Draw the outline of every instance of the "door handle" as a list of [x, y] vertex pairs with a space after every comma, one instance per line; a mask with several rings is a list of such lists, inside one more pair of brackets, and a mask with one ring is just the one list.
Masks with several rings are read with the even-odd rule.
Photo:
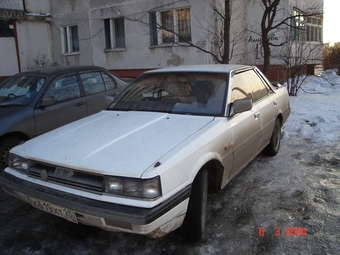
[[85, 102], [79, 102], [73, 105], [76, 107], [77, 107], [81, 106], [85, 104]]
[[255, 119], [258, 119], [260, 115], [259, 111], [258, 113], [257, 111], [254, 115]]
[[277, 106], [277, 101], [276, 100], [273, 102], [275, 107]]

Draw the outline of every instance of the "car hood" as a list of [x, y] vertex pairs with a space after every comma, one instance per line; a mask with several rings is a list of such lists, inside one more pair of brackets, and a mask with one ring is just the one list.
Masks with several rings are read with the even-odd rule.
[[138, 178], [142, 176], [143, 172], [158, 161], [158, 160], [168, 152], [214, 119], [214, 117], [209, 117], [185, 115], [178, 115], [162, 113], [132, 112], [103, 111], [99, 113], [80, 120], [67, 125], [28, 141], [21, 145], [14, 148], [12, 152], [36, 160], [59, 166], [107, 175], [128, 176]]

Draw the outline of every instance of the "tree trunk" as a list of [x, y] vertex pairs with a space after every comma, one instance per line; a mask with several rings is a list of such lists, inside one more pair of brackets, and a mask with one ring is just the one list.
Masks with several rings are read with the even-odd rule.
[[273, 23], [276, 15], [277, 9], [278, 4], [279, 6], [280, 0], [262, 0], [262, 4], [263, 3], [265, 8], [264, 11], [261, 22], [261, 32], [264, 55], [263, 70], [264, 75], [268, 78], [270, 71], [270, 65], [271, 51], [270, 47], [269, 34], [273, 29]]
[[230, 30], [231, 12], [231, 0], [225, 0], [225, 9], [224, 28], [224, 55], [222, 56], [222, 60], [223, 64], [229, 64], [230, 45]]
[[270, 59], [271, 53], [270, 46], [268, 38], [268, 34], [266, 33], [262, 33], [262, 37], [263, 41], [262, 40], [263, 46], [264, 57], [263, 68], [263, 73], [268, 79], [268, 77], [270, 70]]

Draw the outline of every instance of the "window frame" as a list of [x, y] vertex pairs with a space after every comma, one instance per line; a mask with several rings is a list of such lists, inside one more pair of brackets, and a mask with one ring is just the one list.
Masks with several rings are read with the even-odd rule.
[[[61, 37], [62, 43], [62, 51], [64, 55], [77, 54], [81, 53], [80, 52], [79, 38], [78, 25], [72, 25], [68, 26], [63, 26], [62, 29]], [[76, 28], [76, 34], [75, 32], [72, 28]]]
[[[82, 89], [82, 85], [78, 77], [78, 74], [74, 73], [69, 74], [56, 77], [46, 89], [44, 92], [44, 96], [42, 97], [54, 98], [56, 102], [52, 105], [54, 105], [74, 100], [84, 97]], [[58, 90], [57, 88], [62, 86], [63, 81], [70, 78], [74, 79], [74, 88], [76, 88], [76, 90], [73, 97], [67, 97], [60, 100], [56, 97], [53, 96], [54, 93], [58, 94]], [[66, 90], [60, 89], [59, 91], [63, 93], [68, 90]], [[60, 81], [60, 85], [55, 84]], [[80, 92], [77, 94], [75, 93]], [[68, 93], [71, 94], [72, 96], [72, 93]]]
[[322, 17], [316, 16], [303, 16], [305, 13], [295, 8], [294, 7], [293, 15], [294, 17], [291, 22], [291, 40], [297, 42], [322, 42], [323, 38], [322, 37], [322, 32], [323, 28], [322, 21]]
[[[150, 46], [161, 46], [165, 45], [181, 44], [181, 43], [185, 44], [186, 41], [192, 41], [191, 27], [191, 10], [188, 6], [187, 8], [182, 8], [172, 9], [157, 11], [149, 12], [149, 19], [150, 41]], [[189, 23], [188, 30], [186, 34], [187, 40], [178, 35], [180, 32], [180, 25], [181, 21], [179, 19], [181, 15], [178, 14], [182, 11], [188, 11], [189, 20], [188, 23]], [[172, 12], [172, 20], [173, 32], [167, 30], [171, 30], [171, 28], [163, 29], [167, 25], [164, 25], [163, 20], [164, 16], [162, 15], [169, 12]], [[164, 38], [172, 38], [174, 39], [167, 40]]]
[[322, 20], [320, 17], [312, 16], [311, 17], [307, 17], [307, 21], [306, 23], [307, 29], [306, 34], [307, 32], [307, 41], [318, 42], [322, 42]]
[[13, 21], [11, 20], [0, 20], [0, 38], [10, 37], [14, 37], [14, 28]]
[[[125, 25], [125, 21], [124, 17], [120, 17], [116, 18], [104, 19], [104, 26], [105, 46], [105, 51], [120, 50], [125, 50], [126, 48], [126, 44]], [[118, 22], [122, 22], [121, 25], [123, 29], [122, 30], [122, 37], [123, 35], [122, 44], [118, 41], [120, 36], [116, 33], [119, 33], [118, 28], [117, 30]]]
[[[255, 104], [263, 100], [269, 96], [274, 93], [274, 92], [270, 86], [257, 71], [256, 69], [247, 69], [249, 70], [244, 70], [236, 72], [232, 75], [231, 91], [230, 102], [228, 103], [232, 104], [235, 100], [239, 99], [243, 99], [247, 98], [252, 99], [252, 103]], [[248, 92], [247, 97], [234, 99], [233, 91], [235, 87], [239, 87], [242, 91]], [[243, 81], [244, 82], [237, 83], [235, 86], [234, 80], [236, 76], [242, 77]], [[252, 80], [256, 78], [257, 82]], [[262, 90], [258, 90], [261, 86]], [[237, 85], [239, 84], [243, 84], [241, 86]], [[255, 84], [259, 85], [260, 86], [255, 86]], [[265, 91], [267, 93], [262, 93]], [[246, 87], [248, 91], [245, 89]]]

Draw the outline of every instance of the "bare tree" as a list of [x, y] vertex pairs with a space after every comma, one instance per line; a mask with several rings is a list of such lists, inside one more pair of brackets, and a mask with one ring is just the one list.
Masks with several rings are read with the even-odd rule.
[[338, 71], [339, 73], [340, 69], [340, 43], [336, 43], [333, 45], [326, 45], [324, 49], [324, 53], [323, 64], [325, 69], [335, 69], [335, 67]]
[[295, 42], [287, 40], [288, 42], [282, 50], [280, 57], [285, 62], [287, 75], [287, 89], [290, 96], [296, 96], [299, 91], [302, 87], [303, 83], [308, 76], [308, 70], [305, 68], [309, 65], [314, 66], [315, 63], [322, 63], [322, 49], [323, 45], [320, 43], [314, 43], [303, 41]]
[[37, 69], [51, 67], [56, 66], [56, 63], [53, 63], [51, 59], [45, 54], [38, 54], [31, 62], [27, 67], [26, 69], [28, 70], [32, 70]]
[[[245, 41], [246, 30], [233, 30], [231, 27], [232, 17], [234, 13], [240, 9], [237, 5], [237, 0], [225, 0], [220, 4], [216, 1], [207, 0], [206, 2], [210, 7], [214, 17], [208, 17], [208, 20], [203, 21], [209, 23], [208, 27], [202, 24], [202, 17], [193, 17], [195, 18], [200, 30], [202, 30], [205, 35], [208, 35], [204, 39], [209, 41], [211, 48], [206, 48], [205, 46], [193, 41], [185, 35], [180, 34], [175, 28], [162, 25], [158, 18], [155, 17], [147, 22], [141, 18], [134, 17], [129, 20], [140, 22], [138, 23], [145, 25], [147, 29], [144, 31], [148, 31], [149, 26], [149, 22], [153, 23], [155, 29], [165, 31], [179, 38], [179, 42], [174, 41], [170, 42], [174, 45], [184, 45], [195, 48], [212, 56], [213, 59], [218, 63], [228, 64], [231, 59], [235, 56], [238, 43]], [[145, 17], [144, 13], [141, 17]]]
[[263, 65], [263, 71], [266, 76], [269, 76], [270, 67], [271, 51], [271, 47], [281, 47], [287, 43], [284, 41], [278, 44], [274, 44], [270, 39], [270, 34], [277, 29], [288, 28], [293, 26], [292, 24], [295, 19], [300, 18], [305, 18], [313, 16], [322, 16], [322, 7], [316, 4], [310, 5], [304, 10], [295, 15], [288, 15], [282, 20], [277, 20], [278, 11], [285, 11], [289, 14], [289, 10], [280, 9], [280, 4], [284, 1], [278, 0], [261, 0], [264, 10], [261, 22], [261, 34], [264, 60]]

